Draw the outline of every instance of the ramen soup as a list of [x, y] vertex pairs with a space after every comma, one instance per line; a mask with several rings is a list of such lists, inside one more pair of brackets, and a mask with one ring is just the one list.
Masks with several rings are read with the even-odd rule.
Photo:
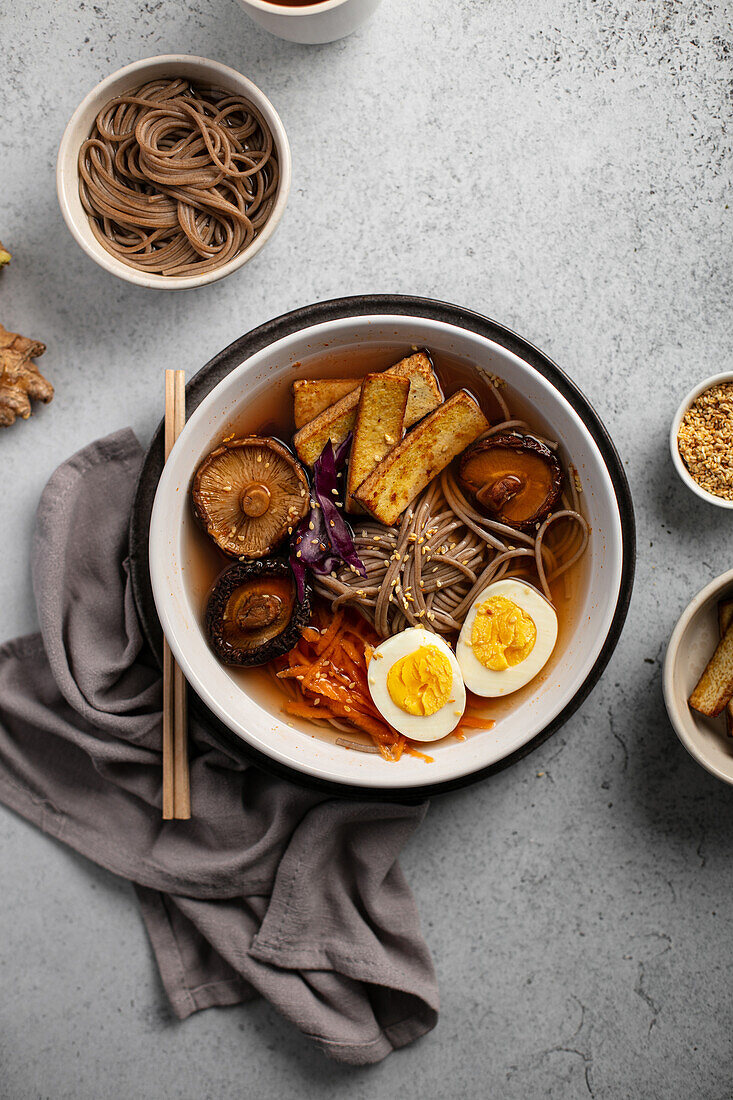
[[560, 660], [575, 621], [591, 533], [583, 515], [582, 484], [571, 458], [524, 397], [477, 365], [424, 349], [386, 346], [321, 352], [297, 363], [235, 415], [195, 473], [191, 495], [195, 523], [188, 525], [184, 554], [186, 580], [211, 647], [251, 697], [305, 733], [396, 762], [405, 753], [429, 759], [434, 744], [447, 737], [461, 740], [491, 729], [508, 712], [536, 694]]

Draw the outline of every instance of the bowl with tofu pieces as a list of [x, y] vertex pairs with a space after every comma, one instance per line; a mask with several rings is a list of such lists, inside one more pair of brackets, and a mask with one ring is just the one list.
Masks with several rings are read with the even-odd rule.
[[681, 616], [671, 636], [666, 653], [663, 672], [663, 690], [668, 715], [678, 737], [693, 758], [712, 774], [727, 783], [733, 784], [733, 569], [712, 580], [695, 596]]
[[157, 616], [177, 660], [207, 714], [245, 748], [294, 775], [349, 793], [381, 791], [396, 797], [445, 791], [519, 759], [558, 728], [590, 690], [616, 643], [626, 611], [633, 573], [633, 516], [623, 471], [603, 425], [575, 386], [546, 357], [497, 325], [452, 307], [396, 297], [394, 314], [345, 298], [340, 317], [330, 304], [299, 310], [300, 326], [287, 317], [266, 327], [271, 340], [244, 338], [211, 362], [229, 367], [192, 414], [160, 476], [150, 521], [148, 566]]

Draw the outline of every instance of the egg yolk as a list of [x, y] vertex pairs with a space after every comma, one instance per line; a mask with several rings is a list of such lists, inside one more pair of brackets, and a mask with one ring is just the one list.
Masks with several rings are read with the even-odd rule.
[[428, 716], [436, 713], [448, 702], [451, 692], [453, 677], [449, 660], [435, 645], [422, 646], [401, 658], [390, 667], [387, 677], [387, 689], [394, 704], [409, 715]]
[[513, 601], [503, 596], [491, 596], [478, 608], [472, 629], [471, 642], [474, 655], [483, 666], [494, 671], [503, 671], [520, 663], [528, 657], [535, 645], [537, 634], [536, 626], [531, 616]]

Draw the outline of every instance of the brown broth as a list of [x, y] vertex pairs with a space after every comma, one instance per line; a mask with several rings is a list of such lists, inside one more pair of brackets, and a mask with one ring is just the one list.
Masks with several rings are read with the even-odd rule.
[[[247, 401], [246, 406], [226, 423], [220, 436], [211, 441], [212, 450], [226, 437], [256, 434], [275, 437], [289, 446], [295, 430], [290, 386], [294, 380], [306, 378], [357, 377], [386, 369], [416, 349], [401, 344], [358, 347], [317, 352], [294, 363], [288, 372], [283, 371], [261, 395]], [[551, 586], [558, 622], [558, 638], [553, 655], [541, 672], [527, 685], [503, 699], [483, 699], [471, 712], [497, 721], [535, 694], [539, 685], [549, 679], [557, 668], [576, 621], [580, 595], [589, 555], [585, 556]], [[189, 523], [184, 539], [184, 577], [193, 603], [199, 610], [199, 624], [202, 628], [208, 594], [216, 578], [233, 560], [223, 554], [195, 523]], [[486, 372], [467, 360], [442, 353], [430, 353], [445, 397], [464, 387], [474, 394], [490, 422], [497, 422], [503, 417]], [[277, 714], [284, 698], [265, 669], [232, 669], [228, 672], [251, 694], [256, 694], [259, 703]], [[537, 413], [526, 398], [506, 385], [501, 390], [513, 417], [524, 420], [537, 432], [552, 439], [552, 429]], [[340, 734], [334, 730], [319, 727], [307, 720], [288, 716], [288, 724], [308, 734], [333, 742]], [[367, 738], [354, 732], [353, 739], [368, 742]]]

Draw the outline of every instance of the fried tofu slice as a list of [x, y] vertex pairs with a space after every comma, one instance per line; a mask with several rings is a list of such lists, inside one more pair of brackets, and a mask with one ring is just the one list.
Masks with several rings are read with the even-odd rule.
[[292, 383], [294, 414], [294, 421], [296, 429], [300, 428], [318, 416], [322, 412], [358, 387], [360, 383], [360, 379], [343, 379], [335, 378], [316, 380], [298, 380]]
[[444, 399], [429, 356], [424, 352], [418, 352], [388, 369], [385, 373], [410, 378], [410, 387], [405, 417], [405, 428], [408, 429], [439, 406]]
[[720, 640], [712, 657], [708, 663], [688, 701], [692, 708], [709, 717], [716, 717], [722, 712], [733, 696], [733, 622], [731, 622]]
[[361, 512], [361, 507], [353, 498], [353, 493], [391, 449], [401, 442], [410, 386], [410, 378], [385, 373], [366, 375], [362, 383], [350, 456], [345, 509], [349, 512]]
[[[733, 621], [733, 598], [719, 601], [718, 606], [718, 616], [719, 632], [721, 639]], [[733, 697], [728, 703], [725, 709], [726, 727], [728, 736], [733, 737]]]
[[[361, 387], [359, 386], [326, 409], [294, 434], [293, 444], [301, 461], [312, 466], [321, 453], [329, 437], [336, 448], [354, 428]], [[439, 405], [442, 399], [442, 394], [428, 355], [422, 351], [400, 361], [384, 373], [410, 378], [410, 389], [404, 423], [409, 427]]]
[[384, 525], [392, 526], [415, 497], [460, 453], [490, 427], [489, 423], [472, 396], [466, 390], [460, 390], [419, 423], [383, 460], [365, 480], [354, 494], [355, 500]]

